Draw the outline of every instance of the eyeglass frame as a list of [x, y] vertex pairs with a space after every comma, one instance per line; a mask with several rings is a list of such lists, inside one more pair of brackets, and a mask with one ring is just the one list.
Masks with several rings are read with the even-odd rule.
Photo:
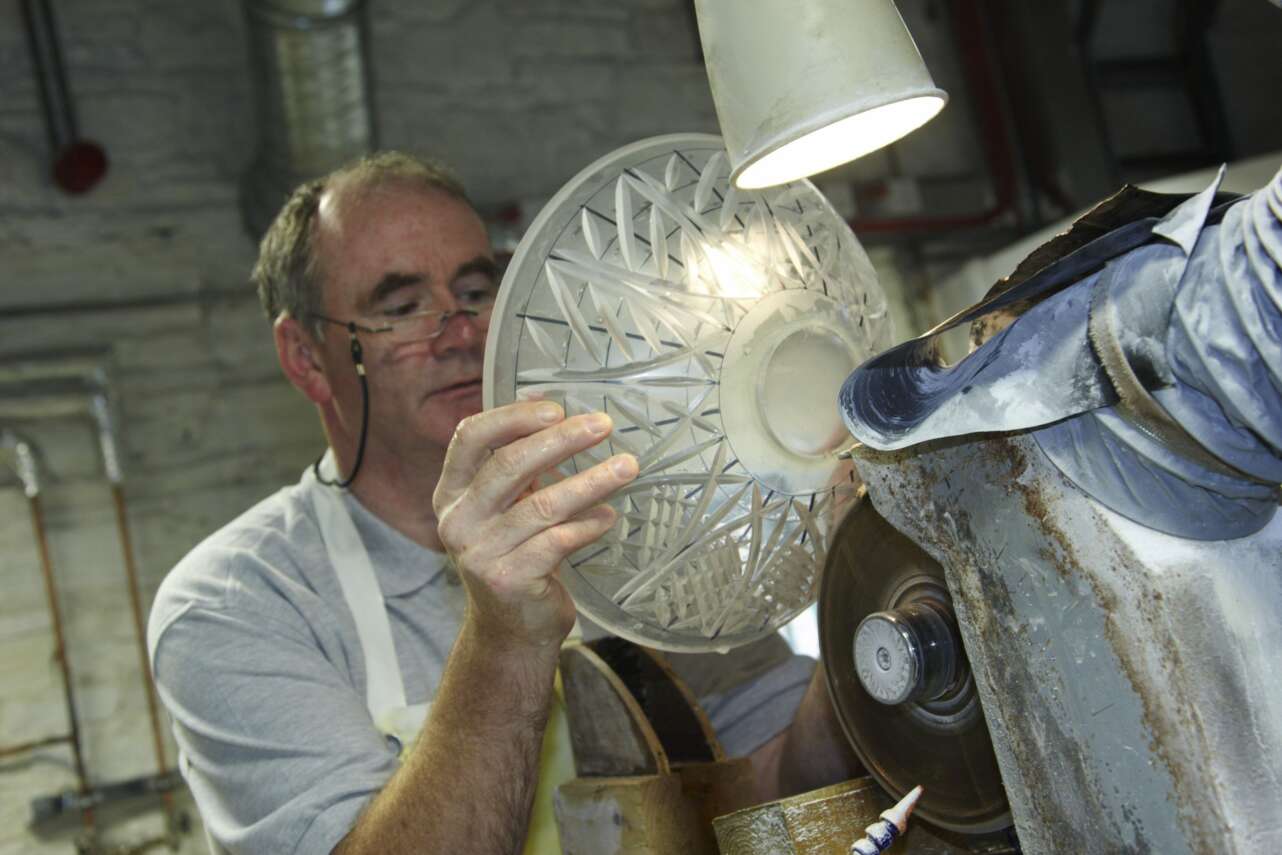
[[[427, 336], [424, 340], [434, 340], [443, 334], [451, 318], [460, 315], [477, 318], [486, 310], [460, 308], [455, 310], [430, 310], [399, 317], [395, 321], [406, 321], [431, 315], [440, 315], [439, 326], [435, 332]], [[340, 320], [320, 313], [308, 312], [305, 317], [341, 326], [353, 335], [357, 332], [363, 332], [369, 334], [378, 334], [396, 332], [395, 322], [379, 327], [373, 327], [350, 320]]]
[[[318, 312], [305, 312], [305, 318], [322, 321], [343, 327], [354, 339], [357, 332], [372, 334], [394, 333], [399, 323], [432, 314], [440, 314], [440, 320], [436, 331], [422, 340], [434, 340], [443, 334], [451, 318], [456, 315], [465, 315], [475, 319], [492, 310], [497, 302], [497, 290], [510, 258], [510, 253], [496, 258], [479, 259], [489, 263], [484, 271], [495, 288], [495, 293], [490, 295], [489, 305], [481, 309], [460, 308], [453, 310], [442, 310], [430, 309], [399, 316], [384, 318], [384, 326], [372, 326], [352, 320], [343, 320], [331, 317]], [[464, 268], [472, 267], [477, 260], [468, 263]], [[368, 322], [374, 320], [367, 316], [360, 319]]]
[[[360, 469], [366, 445], [369, 417], [369, 392], [362, 345], [357, 336], [357, 331], [372, 334], [395, 332], [395, 326], [389, 325], [377, 328], [364, 325], [351, 320], [343, 321], [319, 313], [309, 312], [305, 317], [334, 324], [342, 327], [349, 332], [350, 354], [362, 389], [362, 419], [356, 461], [347, 478], [327, 479], [320, 471], [319, 467], [323, 454], [313, 462], [313, 471], [318, 481], [324, 485], [345, 489], [353, 482]], [[483, 310], [469, 309], [459, 309], [451, 311], [439, 311], [431, 310], [404, 316], [404, 320], [439, 313], [440, 321], [437, 330], [424, 340], [435, 340], [443, 333], [452, 317], [459, 315], [478, 317]]]

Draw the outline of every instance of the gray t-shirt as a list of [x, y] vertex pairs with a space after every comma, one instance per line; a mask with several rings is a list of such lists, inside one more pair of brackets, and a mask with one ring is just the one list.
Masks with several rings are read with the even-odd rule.
[[[200, 544], [180, 562], [162, 583], [150, 616], [148, 638], [157, 689], [172, 718], [184, 774], [212, 839], [235, 853], [327, 853], [348, 833], [366, 803], [398, 768], [397, 747], [376, 730], [365, 704], [366, 674], [357, 631], [321, 538], [308, 491], [323, 489], [308, 470], [299, 483], [264, 500]], [[370, 557], [384, 597], [409, 705], [429, 701], [437, 687], [464, 613], [466, 591], [445, 567], [441, 555], [412, 542], [346, 494], [342, 497]], [[791, 723], [813, 669], [813, 660], [792, 655], [776, 636], [725, 656], [672, 656], [673, 663], [699, 697], [730, 756], [747, 755]]]

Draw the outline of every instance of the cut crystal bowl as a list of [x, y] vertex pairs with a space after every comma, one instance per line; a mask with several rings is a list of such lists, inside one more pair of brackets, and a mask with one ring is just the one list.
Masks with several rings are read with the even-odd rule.
[[892, 331], [874, 269], [854, 234], [811, 183], [802, 180], [766, 190], [740, 191], [728, 185], [729, 165], [720, 137], [685, 134], [648, 139], [619, 149], [576, 175], [542, 210], [520, 243], [504, 278], [488, 335], [484, 380], [486, 409], [537, 394], [562, 404], [568, 415], [604, 410], [616, 426], [607, 441], [569, 460], [554, 477], [571, 475], [622, 451], [637, 456], [641, 474], [610, 501], [621, 519], [602, 539], [572, 556], [560, 572], [582, 615], [621, 637], [654, 647], [682, 651], [725, 650], [760, 638], [787, 622], [815, 600], [831, 534], [857, 487], [852, 466], [840, 453], [852, 443], [838, 412], [837, 393], [850, 370], [891, 343]]

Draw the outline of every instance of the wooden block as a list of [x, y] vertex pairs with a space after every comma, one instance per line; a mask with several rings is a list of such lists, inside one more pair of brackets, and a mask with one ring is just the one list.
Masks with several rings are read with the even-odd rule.
[[[852, 843], [862, 837], [867, 826], [876, 821], [892, 802], [871, 777], [862, 777], [800, 795], [750, 808], [715, 818], [713, 824], [720, 851], [726, 855], [848, 855]], [[974, 851], [1010, 852], [1014, 850], [997, 845], [1005, 840], [998, 834], [983, 838], [969, 838], [932, 828], [917, 820], [910, 819], [907, 833], [888, 849], [889, 855], [967, 855]], [[978, 849], [979, 844], [992, 848]]]
[[587, 644], [605, 662], [627, 687], [656, 733], [672, 766], [684, 763], [705, 763], [724, 760], [725, 754], [707, 716], [690, 690], [660, 652], [617, 638], [603, 638]]
[[717, 855], [717, 844], [711, 827], [701, 815], [698, 803], [686, 795], [678, 774], [600, 778], [577, 778], [559, 787], [554, 802], [563, 855]]
[[[721, 852], [748, 855], [767, 853], [774, 855], [848, 855], [851, 844], [862, 836], [865, 827], [878, 819], [880, 813], [891, 806], [891, 802], [871, 778], [858, 778], [840, 784], [740, 811], [714, 820], [714, 827]], [[891, 852], [902, 851], [898, 842]]]
[[740, 810], [752, 804], [755, 790], [752, 765], [747, 758], [737, 758], [718, 762], [675, 765], [673, 771], [681, 780], [684, 794], [698, 806], [707, 826], [711, 829], [714, 818]]
[[560, 671], [566, 704], [576, 771], [579, 777], [657, 775], [667, 774], [669, 770], [666, 754], [655, 731], [631, 693], [613, 670], [590, 648], [581, 644], [566, 644], [560, 653]]

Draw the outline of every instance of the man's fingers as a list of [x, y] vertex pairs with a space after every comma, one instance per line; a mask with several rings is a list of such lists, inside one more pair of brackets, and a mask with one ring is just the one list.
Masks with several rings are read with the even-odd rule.
[[498, 555], [518, 548], [521, 543], [536, 537], [539, 533], [590, 511], [636, 477], [638, 471], [637, 460], [629, 454], [620, 454], [580, 473], [540, 489], [522, 499], [498, 519], [489, 546]]
[[494, 450], [556, 424], [564, 419], [564, 410], [552, 401], [524, 401], [483, 412], [465, 419], [459, 426], [449, 447], [435, 496], [435, 503], [438, 510], [450, 504], [468, 487]]
[[[571, 417], [550, 427], [496, 449], [469, 486], [469, 503], [475, 501], [476, 508], [484, 513], [503, 513], [532, 480], [580, 452], [602, 441], [612, 429], [612, 421], [605, 413], [593, 413]], [[583, 504], [563, 516], [567, 518], [588, 505]]]
[[597, 505], [566, 521], [545, 529], [522, 543], [503, 559], [504, 570], [487, 579], [491, 591], [500, 596], [541, 596], [546, 592], [549, 581], [556, 573], [561, 563], [573, 553], [595, 541], [611, 528], [617, 519], [617, 513], [607, 505]]

